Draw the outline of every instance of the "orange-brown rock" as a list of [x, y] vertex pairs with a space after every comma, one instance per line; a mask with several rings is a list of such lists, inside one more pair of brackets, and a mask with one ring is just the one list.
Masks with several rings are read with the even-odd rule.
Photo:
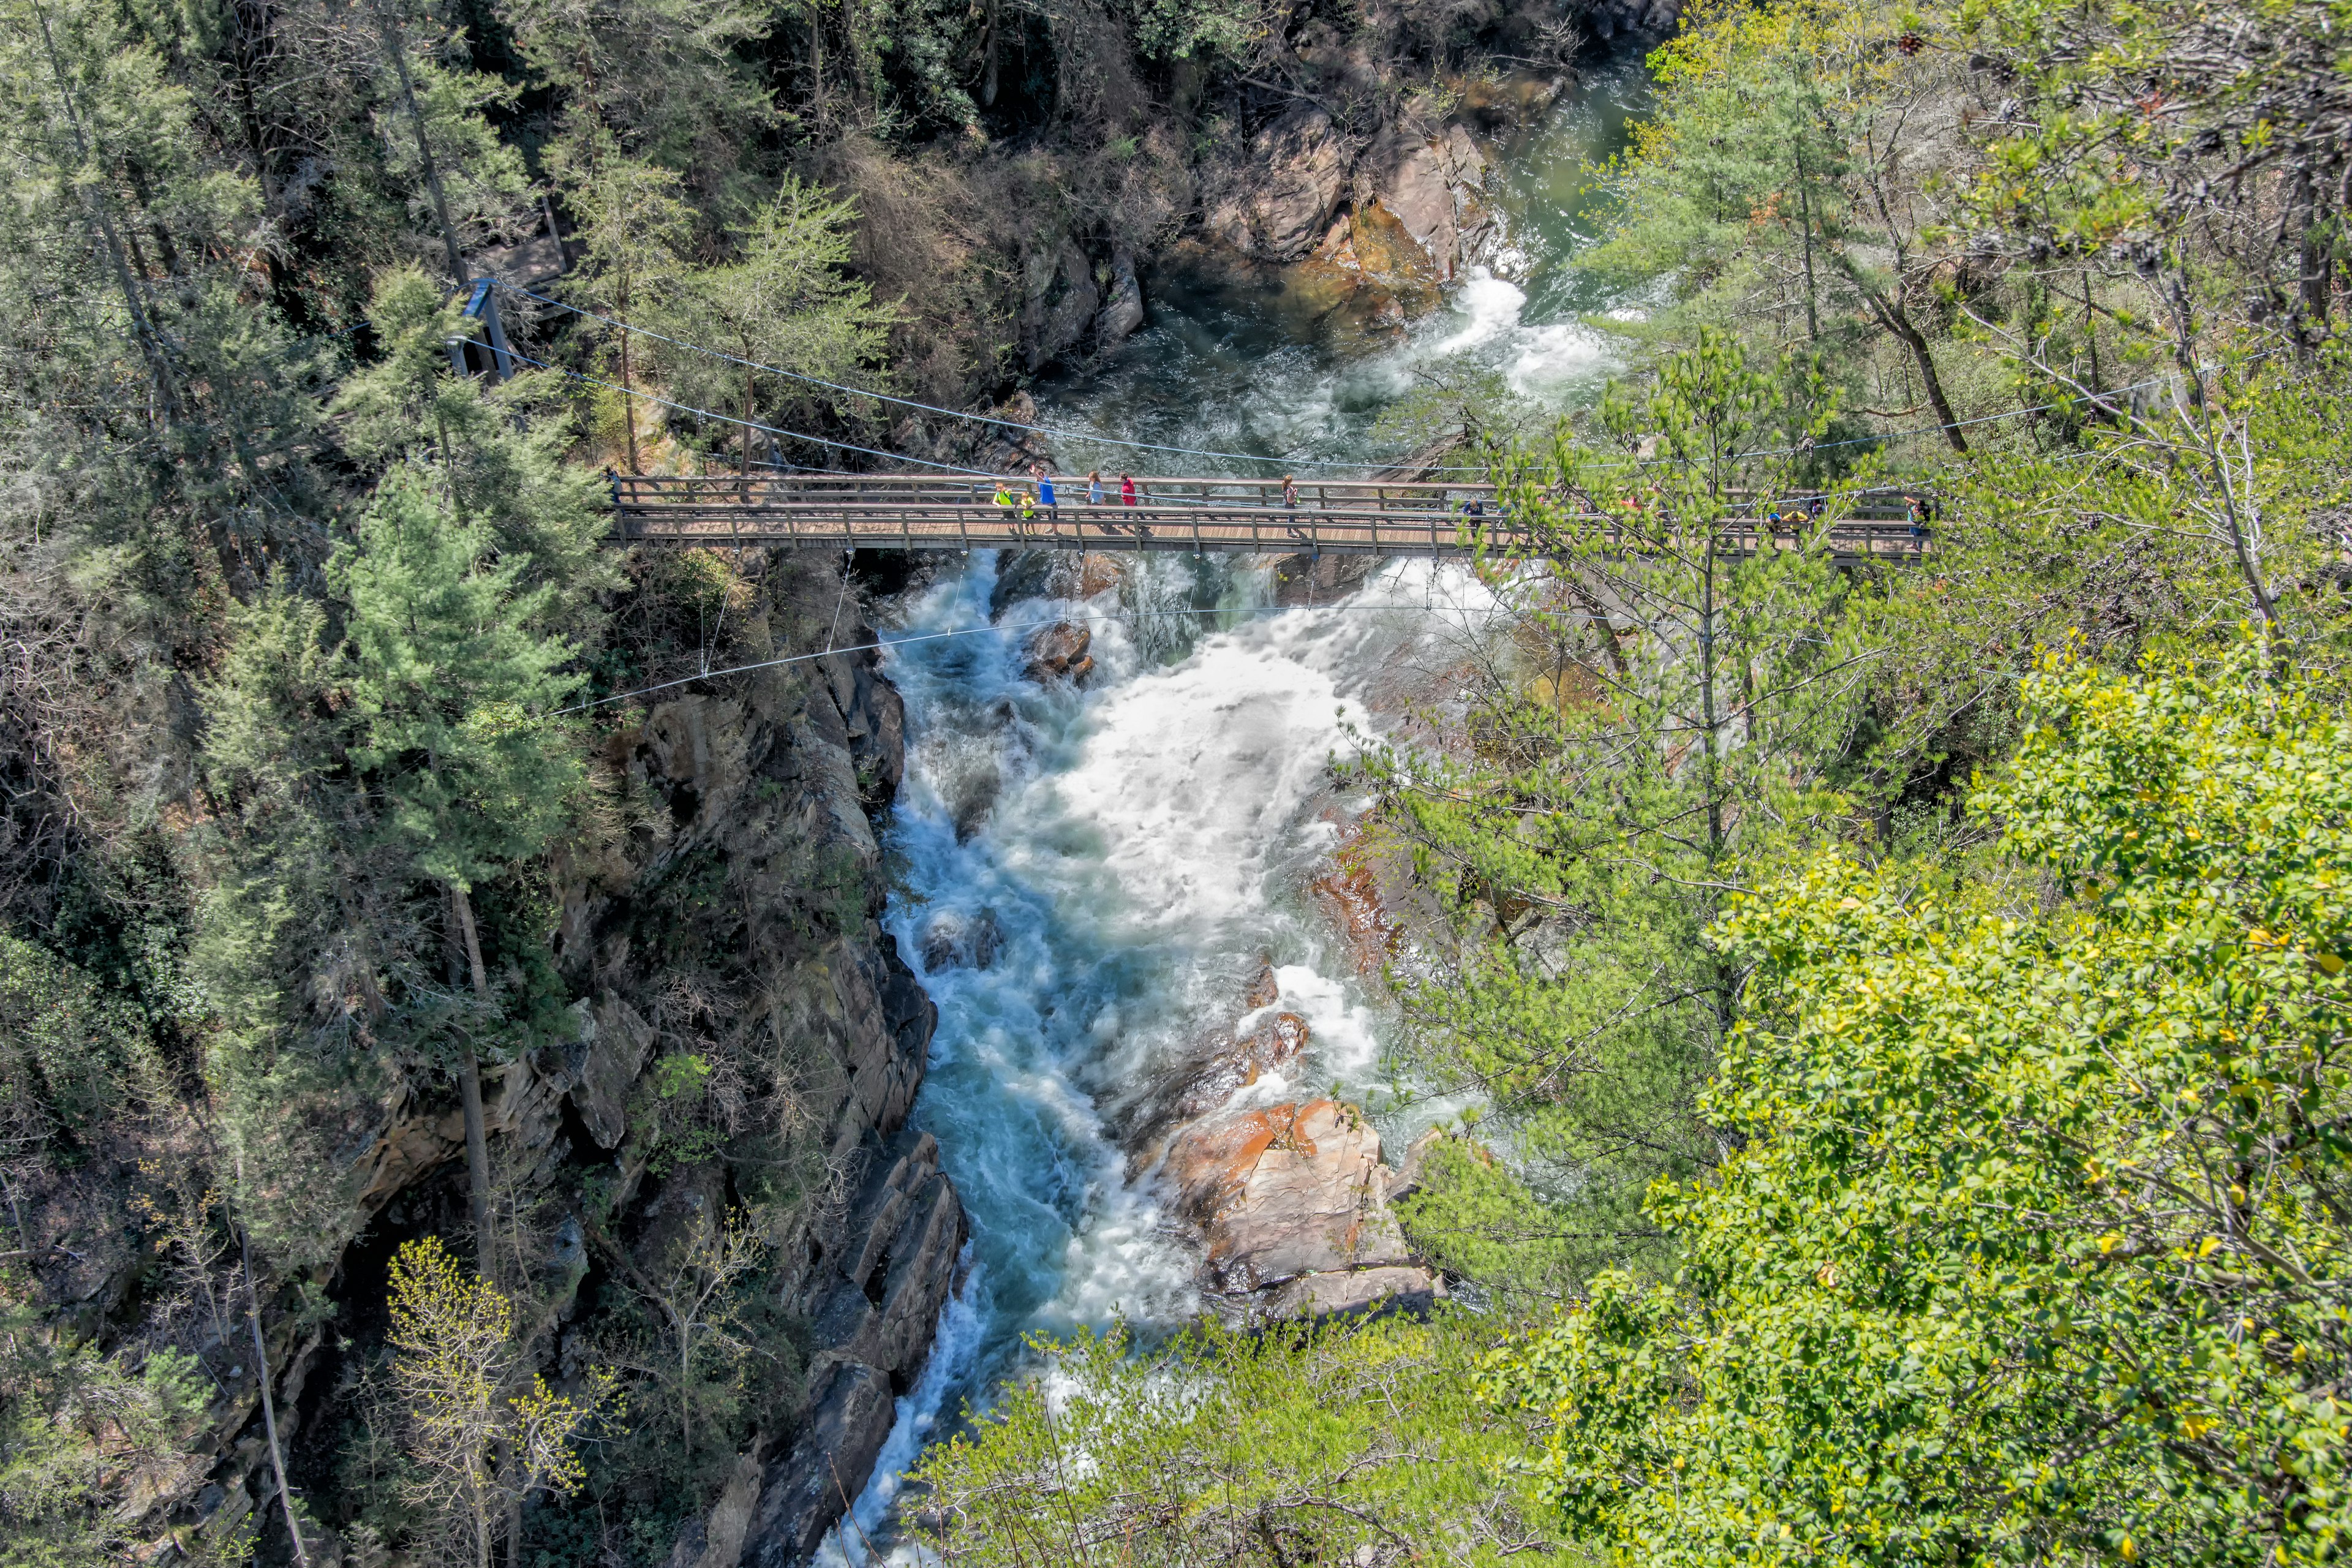
[[1064, 679], [1081, 685], [1095, 667], [1089, 653], [1092, 634], [1084, 623], [1064, 621], [1044, 628], [1032, 638], [1027, 647], [1026, 676], [1042, 683]]
[[1243, 1043], [1245, 1049], [1241, 1066], [1244, 1083], [1254, 1083], [1265, 1073], [1287, 1068], [1300, 1057], [1311, 1036], [1307, 1021], [1296, 1013], [1282, 1012], [1263, 1022]]
[[1358, 973], [1377, 975], [1396, 954], [1401, 935], [1388, 919], [1381, 904], [1377, 880], [1367, 864], [1344, 853], [1333, 871], [1313, 883], [1312, 890], [1330, 910], [1346, 933]]
[[1444, 1293], [1441, 1281], [1413, 1260], [1384, 1198], [1391, 1173], [1381, 1163], [1380, 1136], [1356, 1107], [1323, 1100], [1246, 1110], [1189, 1126], [1171, 1140], [1164, 1169], [1181, 1211], [1200, 1226], [1207, 1245], [1206, 1284], [1233, 1308], [1282, 1313], [1356, 1310], [1394, 1302], [1420, 1304]]

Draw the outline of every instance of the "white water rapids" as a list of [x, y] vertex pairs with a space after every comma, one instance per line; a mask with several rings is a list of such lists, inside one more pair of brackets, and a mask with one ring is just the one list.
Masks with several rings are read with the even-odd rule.
[[[1329, 765], [1413, 671], [1439, 668], [1484, 597], [1458, 569], [1400, 561], [1336, 605], [1271, 607], [1268, 574], [1238, 565], [1150, 555], [1126, 560], [1123, 580], [1083, 602], [1031, 600], [1004, 605], [1001, 619], [1015, 626], [1061, 612], [1090, 617], [1097, 668], [1085, 689], [1027, 679], [1022, 631], [912, 642], [890, 651], [886, 668], [908, 703], [909, 768], [887, 842], [902, 867], [884, 923], [917, 967], [941, 931], [961, 935], [961, 950], [922, 976], [940, 1015], [915, 1124], [933, 1134], [972, 1223], [966, 1283], [946, 1313], [924, 1378], [898, 1402], [898, 1423], [851, 1527], [880, 1537], [904, 1468], [1019, 1360], [1025, 1333], [1112, 1321], [1170, 1327], [1195, 1314], [1197, 1254], [1110, 1135], [1108, 1110], [1245, 1010], [1243, 991], [1271, 963], [1285, 1007], [1308, 1020], [1311, 1046], [1291, 1079], [1269, 1074], [1245, 1092], [1265, 1100], [1374, 1091], [1384, 1013], [1356, 974], [1350, 952], [1307, 892], [1340, 833]], [[986, 625], [1000, 562], [982, 551], [908, 597], [896, 637]], [[992, 961], [973, 963], [972, 933], [994, 931]], [[1222, 603], [1213, 616], [1171, 614], [1203, 596]]]
[[[934, 1135], [972, 1227], [963, 1281], [866, 1488], [824, 1556], [864, 1562], [869, 1539], [903, 1562], [914, 1549], [890, 1541], [901, 1473], [1021, 1363], [1025, 1334], [1113, 1321], [1169, 1327], [1196, 1313], [1195, 1251], [1114, 1139], [1113, 1118], [1213, 1030], [1234, 1024], [1261, 966], [1273, 965], [1284, 1008], [1307, 1019], [1311, 1043], [1288, 1080], [1271, 1074], [1244, 1092], [1270, 1100], [1326, 1093], [1378, 1103], [1381, 1038], [1392, 1021], [1307, 886], [1326, 871], [1352, 803], [1336, 798], [1331, 766], [1443, 677], [1489, 603], [1462, 568], [1394, 562], [1335, 603], [1276, 606], [1269, 574], [1234, 558], [1123, 557], [1121, 579], [1080, 600], [1005, 600], [996, 589], [1013, 557], [950, 558], [896, 604], [887, 638], [1087, 617], [1096, 667], [1084, 689], [1028, 679], [1024, 630], [903, 641], [884, 656], [908, 706], [908, 769], [886, 840], [898, 871], [884, 921], [940, 1010], [929, 1073], [912, 1121]], [[1194, 447], [1358, 459], [1373, 449], [1377, 413], [1433, 365], [1485, 368], [1519, 394], [1556, 406], [1586, 396], [1611, 363], [1606, 339], [1580, 318], [1611, 306], [1558, 264], [1592, 237], [1582, 202], [1585, 163], [1617, 145], [1640, 79], [1622, 68], [1560, 109], [1507, 171], [1513, 245], [1403, 341], [1365, 356], [1227, 299], [1155, 304], [1158, 320], [1106, 366], [1039, 395], [1054, 423]], [[1209, 472], [1218, 465], [1064, 442], [1058, 468]], [[1383, 1121], [1391, 1143], [1416, 1128]]]

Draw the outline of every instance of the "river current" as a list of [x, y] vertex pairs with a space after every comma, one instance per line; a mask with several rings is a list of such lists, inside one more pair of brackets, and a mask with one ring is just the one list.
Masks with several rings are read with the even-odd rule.
[[[1207, 1033], [1240, 1016], [1249, 984], [1270, 964], [1286, 1009], [1307, 1018], [1312, 1040], [1291, 1081], [1269, 1075], [1246, 1092], [1274, 1100], [1328, 1092], [1370, 1103], [1394, 1149], [1427, 1118], [1381, 1118], [1381, 1045], [1393, 1019], [1310, 891], [1350, 814], [1331, 771], [1475, 629], [1484, 595], [1460, 569], [1403, 560], [1321, 603], [1277, 604], [1270, 573], [1229, 557], [1142, 556], [1050, 598], [993, 552], [972, 552], [898, 599], [885, 662], [907, 703], [909, 765], [886, 842], [897, 876], [884, 921], [938, 1005], [940, 1017], [913, 1123], [933, 1134], [971, 1222], [966, 1268], [921, 1381], [903, 1397], [874, 1479], [825, 1553], [864, 1561], [866, 1538], [888, 1543], [900, 1473], [1024, 1363], [1024, 1336], [1124, 1319], [1148, 1331], [1195, 1314], [1194, 1253], [1111, 1134], [1116, 1110]], [[1431, 371], [1476, 369], [1543, 407], [1565, 407], [1591, 395], [1612, 363], [1609, 338], [1586, 320], [1622, 306], [1566, 264], [1595, 235], [1587, 168], [1618, 150], [1645, 85], [1631, 62], [1593, 72], [1502, 156], [1494, 190], [1506, 218], [1506, 247], [1400, 341], [1379, 342], [1230, 289], [1156, 288], [1149, 324], [1102, 366], [1037, 389], [1046, 423], [1202, 451], [1265, 454], [1268, 464], [1360, 463], [1385, 455], [1380, 415]], [[1026, 627], [1060, 618], [1085, 618], [1096, 667], [1083, 688], [1025, 677]], [[1054, 454], [1059, 470], [1269, 473], [1265, 465], [1064, 441]]]

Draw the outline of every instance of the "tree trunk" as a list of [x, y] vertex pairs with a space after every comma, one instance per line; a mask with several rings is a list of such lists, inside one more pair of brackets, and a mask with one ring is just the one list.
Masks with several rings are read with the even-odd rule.
[[1969, 449], [1942, 387], [1926, 338], [1909, 320], [1900, 302], [1900, 274], [1896, 296], [1891, 297], [1874, 285], [1842, 245], [1832, 243], [1829, 253], [1839, 270], [1860, 293], [1881, 323], [1910, 350], [1923, 380], [1928, 400], [1938, 419], [1941, 430], [1955, 452], [1965, 455]]
[[992, 107], [997, 95], [999, 76], [998, 66], [1000, 40], [999, 0], [987, 0], [984, 16], [982, 48], [983, 63], [980, 98], [982, 108]]
[[[744, 374], [739, 471], [739, 499], [745, 504], [749, 504], [749, 470], [751, 460], [752, 422], [754, 386], [754, 374], [747, 363]], [[746, 342], [742, 357], [748, 362], [751, 358], [752, 345]]]
[[2103, 379], [2096, 342], [2096, 332], [2092, 291], [2086, 268], [2080, 274], [2084, 308], [2084, 322], [2090, 365], [2091, 383], [2095, 406], [2104, 401]]
[[[620, 334], [620, 361], [628, 462], [632, 475], [642, 474], [637, 434], [635, 422], [635, 397], [632, 375], [630, 332], [625, 330]], [[620, 298], [621, 319], [625, 324], [628, 321], [630, 294], [625, 274]]]
[[[124, 258], [124, 247], [95, 192], [89, 184], [77, 180], [86, 212], [124, 300], [132, 328], [148, 364], [167, 424], [176, 424], [178, 410], [176, 384], [160, 337], [146, 310]], [[46, 8], [37, 11], [62, 103], [80, 159], [88, 164], [92, 152], [50, 26]]]
[[[460, 1034], [459, 1077], [467, 1163], [471, 1215], [477, 1233], [478, 1271], [485, 1280], [495, 1280], [493, 1236], [489, 1213], [489, 1177], [478, 1061], [470, 1035]], [[469, 898], [465, 889], [453, 881], [450, 888], [453, 912], [464, 943], [473, 988], [478, 1001], [488, 1002], [488, 986]]]
[[[310, 1561], [290, 1493], [279, 1436], [275, 1418], [269, 1364], [259, 1321], [259, 1300], [250, 1262], [249, 1242], [241, 1225], [237, 1228], [240, 1256], [248, 1298], [248, 1316], [256, 1355], [256, 1372], [265, 1424], [265, 1430], [293, 1553], [298, 1568], [310, 1568]], [[242, 1179], [241, 1155], [238, 1163], [238, 1176]]]
[[2298, 173], [2294, 202], [2299, 221], [2297, 299], [2294, 311], [2298, 353], [2307, 357], [2327, 332], [2331, 289], [2327, 267], [2328, 221], [2319, 205], [2315, 184], [2307, 166]]
[[1795, 158], [1802, 228], [1802, 258], [1806, 294], [1806, 314], [1809, 342], [1818, 342], [1817, 290], [1813, 259], [1813, 238], [1809, 190], [1800, 149]]
[[446, 245], [447, 260], [455, 283], [462, 289], [469, 279], [436, 162], [431, 153], [423, 115], [415, 97], [413, 79], [405, 54], [404, 43], [394, 18], [379, 6], [376, 15], [383, 45], [396, 70], [403, 103], [412, 126], [428, 190]]
[[1865, 297], [1881, 321], [1910, 351], [1921, 374], [1928, 401], [1939, 422], [1941, 431], [1955, 452], [1964, 455], [1969, 450], [1958, 423], [1941, 385], [1927, 340], [1896, 302], [1873, 289], [1864, 288]]

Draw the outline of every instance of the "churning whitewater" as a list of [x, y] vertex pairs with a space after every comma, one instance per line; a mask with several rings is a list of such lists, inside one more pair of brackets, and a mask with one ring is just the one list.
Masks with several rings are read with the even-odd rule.
[[[1271, 1073], [1244, 1093], [1274, 1100], [1329, 1089], [1360, 1097], [1372, 1087], [1384, 1017], [1307, 889], [1340, 834], [1331, 769], [1419, 668], [1435, 668], [1484, 599], [1459, 570], [1399, 563], [1340, 604], [1276, 607], [1265, 571], [1169, 556], [1125, 558], [1117, 579], [1080, 601], [1007, 600], [998, 576], [1014, 559], [980, 552], [906, 596], [886, 667], [908, 701], [908, 776], [887, 843], [898, 866], [886, 926], [919, 969], [940, 1015], [915, 1124], [932, 1134], [971, 1219], [965, 1276], [919, 1385], [899, 1399], [897, 1426], [849, 1530], [882, 1534], [902, 1469], [1017, 1363], [1026, 1333], [1125, 1320], [1143, 1329], [1172, 1327], [1198, 1312], [1195, 1245], [1160, 1211], [1150, 1170], [1134, 1170], [1112, 1134], [1116, 1109], [1166, 1075], [1207, 1032], [1244, 1014], [1243, 991], [1270, 963], [1286, 1007], [1308, 1020], [1312, 1044], [1289, 1078]], [[1085, 688], [1027, 676], [1024, 626], [1059, 615], [1087, 620], [1097, 668]], [[992, 610], [1008, 629], [961, 637], [926, 635], [989, 625]]]
[[[1113, 570], [1039, 574], [1036, 559], [982, 552], [951, 560], [895, 604], [885, 668], [907, 701], [907, 778], [887, 838], [897, 875], [885, 922], [940, 1010], [929, 1074], [912, 1121], [934, 1135], [971, 1222], [964, 1273], [919, 1384], [904, 1394], [873, 1479], [825, 1550], [834, 1562], [887, 1542], [902, 1471], [1022, 1363], [1024, 1335], [1121, 1320], [1146, 1331], [1173, 1327], [1200, 1311], [1196, 1246], [1118, 1141], [1118, 1117], [1177, 1073], [1207, 1035], [1241, 1018], [1250, 982], [1271, 965], [1284, 1008], [1307, 1020], [1308, 1051], [1240, 1092], [1266, 1103], [1329, 1093], [1370, 1107], [1394, 1147], [1444, 1108], [1427, 1104], [1407, 1122], [1384, 1114], [1378, 1075], [1388, 1014], [1311, 892], [1357, 804], [1339, 797], [1331, 765], [1442, 686], [1479, 633], [1492, 601], [1463, 569], [1397, 562], [1338, 600], [1276, 605], [1272, 573], [1225, 558], [1121, 556]], [[1564, 265], [1600, 232], [1589, 170], [1621, 146], [1645, 85], [1635, 65], [1599, 70], [1505, 160], [1494, 195], [1506, 216], [1506, 247], [1402, 340], [1373, 342], [1302, 316], [1264, 291], [1171, 289], [1154, 300], [1153, 321], [1107, 363], [1037, 391], [1052, 423], [1192, 450], [1190, 469], [1232, 468], [1200, 452], [1265, 452], [1267, 465], [1378, 462], [1395, 442], [1380, 416], [1437, 370], [1486, 374], [1538, 408], [1572, 405], [1608, 371], [1612, 350], [1591, 319], [1635, 305]], [[1058, 618], [1086, 622], [1095, 667], [1085, 685], [1030, 678], [1027, 627]], [[1135, 467], [1151, 455], [1073, 435], [1054, 454], [1063, 473]]]

